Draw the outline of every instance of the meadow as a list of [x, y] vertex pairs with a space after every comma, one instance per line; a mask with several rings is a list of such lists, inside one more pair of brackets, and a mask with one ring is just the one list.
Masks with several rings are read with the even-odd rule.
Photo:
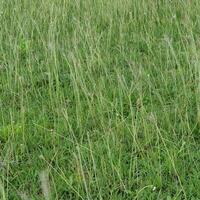
[[200, 200], [200, 38], [200, 0], [179, 0], [175, 1], [155, 0], [0, 0], [0, 199], [7, 200], [135, 200]]

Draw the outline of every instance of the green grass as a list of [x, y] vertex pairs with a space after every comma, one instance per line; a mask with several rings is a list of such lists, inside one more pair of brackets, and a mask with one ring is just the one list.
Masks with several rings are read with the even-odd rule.
[[0, 199], [19, 200], [61, 199], [118, 200], [181, 200], [185, 199], [192, 200], [200, 200], [200, 82], [200, 1], [180, 0], [174, 1], [152, 0], [10, 0], [0, 0], [0, 7], [0, 193]]

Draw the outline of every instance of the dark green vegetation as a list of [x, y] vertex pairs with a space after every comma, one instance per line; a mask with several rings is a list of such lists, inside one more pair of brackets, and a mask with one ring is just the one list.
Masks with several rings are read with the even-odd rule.
[[[185, 199], [194, 200], [200, 199], [200, 145], [198, 108], [200, 104], [200, 87], [199, 83], [200, 65], [200, 1], [182, 0], [173, 1], [155, 0], [36, 0], [0, 0], [0, 143], [0, 191], [1, 199], [6, 200], [31, 199], [36, 200], [45, 199], [72, 199], [133, 200], [166, 199], [181, 200]], [[43, 175], [38, 175], [44, 170]], [[49, 178], [43, 178], [49, 174]]]

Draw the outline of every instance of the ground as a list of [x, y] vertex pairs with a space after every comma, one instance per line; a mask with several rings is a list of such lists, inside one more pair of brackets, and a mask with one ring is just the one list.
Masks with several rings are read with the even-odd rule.
[[77, 200], [81, 199], [140, 200], [181, 200], [185, 199], [192, 200], [200, 200], [200, 140], [199, 136], [200, 112], [200, 1], [131, 0], [26, 0], [1, 0], [0, 5], [0, 161], [0, 191], [1, 199], [17, 200], [68, 199]]

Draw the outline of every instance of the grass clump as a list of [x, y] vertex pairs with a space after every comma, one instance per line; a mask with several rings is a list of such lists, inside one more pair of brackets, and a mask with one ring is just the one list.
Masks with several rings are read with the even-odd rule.
[[121, 199], [200, 199], [199, 123], [200, 97], [200, 62], [199, 17], [200, 5], [199, 1], [159, 1], [143, 0], [139, 1], [101, 0], [94, 1], [90, 0], [57, 0], [53, 1], [47, 0], [34, 1], [20, 0], [0, 1], [0, 113], [0, 191], [1, 199], [108, 199], [116, 200]]

